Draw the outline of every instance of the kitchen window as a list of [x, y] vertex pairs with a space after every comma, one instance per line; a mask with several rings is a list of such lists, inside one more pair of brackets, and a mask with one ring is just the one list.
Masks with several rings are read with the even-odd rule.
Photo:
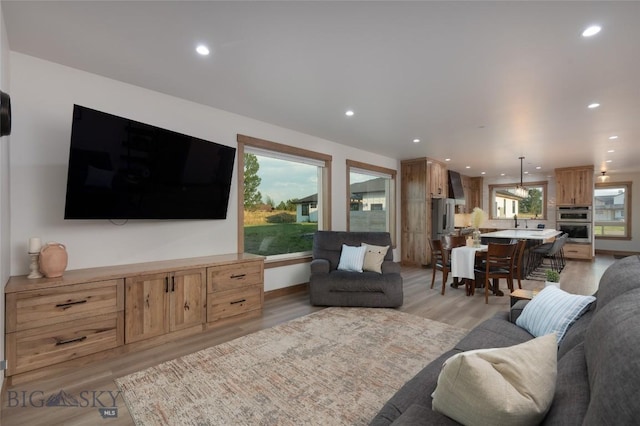
[[547, 220], [547, 181], [541, 181], [539, 182], [531, 182], [523, 184], [527, 190], [527, 197], [523, 198], [519, 197], [512, 191], [518, 183], [489, 185], [490, 205], [490, 219], [504, 219], [513, 220], [515, 215], [519, 219]]
[[594, 236], [598, 239], [631, 239], [631, 182], [608, 182], [606, 183], [596, 183], [594, 194]]

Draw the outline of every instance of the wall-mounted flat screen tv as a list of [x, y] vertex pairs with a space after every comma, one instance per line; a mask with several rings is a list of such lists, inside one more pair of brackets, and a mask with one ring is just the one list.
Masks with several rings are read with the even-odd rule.
[[208, 141], [74, 104], [64, 219], [226, 219], [236, 148]]

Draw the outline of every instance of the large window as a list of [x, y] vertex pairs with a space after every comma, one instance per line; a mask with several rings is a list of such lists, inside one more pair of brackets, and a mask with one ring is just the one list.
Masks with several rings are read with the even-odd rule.
[[503, 184], [489, 185], [490, 203], [490, 219], [508, 219], [513, 220], [516, 215], [519, 221], [521, 219], [526, 220], [530, 219], [541, 220], [547, 219], [547, 181], [543, 182], [534, 182], [526, 183], [527, 192], [527, 196], [523, 198], [516, 195], [514, 189], [517, 183], [509, 184]]
[[355, 161], [347, 159], [347, 192], [349, 208], [347, 214], [347, 230], [352, 231], [373, 232], [390, 232], [393, 242], [395, 231], [395, 187], [396, 171], [394, 170]]
[[238, 241], [239, 251], [267, 256], [270, 259], [285, 259], [305, 256], [311, 253], [314, 232], [318, 230], [330, 229], [330, 196], [329, 181], [331, 162], [331, 156], [246, 136], [238, 135], [238, 174], [239, 178], [238, 193], [239, 202]]
[[594, 236], [599, 239], [631, 239], [631, 182], [612, 182], [610, 183], [596, 183], [594, 195]]

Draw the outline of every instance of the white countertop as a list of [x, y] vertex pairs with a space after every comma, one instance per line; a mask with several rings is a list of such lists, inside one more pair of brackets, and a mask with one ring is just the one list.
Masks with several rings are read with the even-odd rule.
[[553, 229], [506, 229], [508, 230], [503, 230], [481, 234], [481, 237], [501, 238], [510, 239], [521, 239], [544, 240], [555, 237], [561, 234], [563, 232]]

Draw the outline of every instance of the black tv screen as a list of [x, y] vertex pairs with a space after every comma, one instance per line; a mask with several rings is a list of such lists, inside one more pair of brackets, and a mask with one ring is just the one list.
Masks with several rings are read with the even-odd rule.
[[171, 131], [74, 104], [64, 219], [226, 219], [235, 153], [235, 148]]

